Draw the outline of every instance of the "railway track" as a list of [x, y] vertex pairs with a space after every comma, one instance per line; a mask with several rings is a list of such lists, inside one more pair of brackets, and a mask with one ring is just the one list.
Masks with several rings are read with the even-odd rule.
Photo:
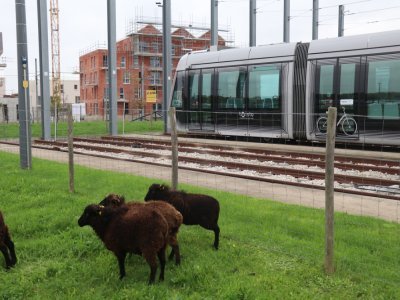
[[[291, 185], [324, 189], [323, 183], [325, 176], [324, 170], [325, 164], [323, 155], [315, 154], [303, 154], [288, 152], [241, 149], [223, 146], [213, 146], [195, 143], [179, 142], [179, 168], [189, 170], [205, 172], [215, 174]], [[336, 156], [335, 161], [335, 181], [338, 185], [334, 190], [342, 192], [370, 196], [375, 196], [389, 199], [400, 200], [400, 162], [396, 161], [352, 158]], [[104, 137], [100, 139], [74, 138], [74, 151], [81, 154], [91, 155], [164, 166], [170, 166], [170, 143], [163, 141], [151, 141], [134, 138], [110, 137]], [[67, 142], [53, 142], [35, 140], [35, 147], [40, 147], [67, 152]], [[288, 178], [295, 178], [293, 182], [289, 182]], [[351, 174], [356, 171], [357, 175]], [[373, 174], [366, 175], [368, 172]]]

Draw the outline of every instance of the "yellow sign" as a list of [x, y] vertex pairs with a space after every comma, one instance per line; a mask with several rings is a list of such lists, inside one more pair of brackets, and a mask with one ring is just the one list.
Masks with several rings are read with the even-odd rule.
[[24, 89], [28, 88], [28, 81], [27, 80], [23, 80], [23, 87]]
[[146, 102], [151, 103], [156, 103], [157, 97], [157, 92], [154, 90], [146, 90]]

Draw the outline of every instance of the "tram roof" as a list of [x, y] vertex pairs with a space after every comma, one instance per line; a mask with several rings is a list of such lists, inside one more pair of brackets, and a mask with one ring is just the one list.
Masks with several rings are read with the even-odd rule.
[[315, 40], [311, 41], [308, 53], [309, 53], [308, 59], [316, 59], [332, 57], [342, 57], [358, 55], [364, 55], [382, 53], [388, 53], [400, 51], [400, 30], [373, 33], [358, 35]]
[[228, 49], [217, 51], [202, 51], [190, 53], [182, 57], [177, 67], [177, 70], [183, 70], [189, 68], [195, 69], [200, 68], [244, 65], [252, 63], [276, 62], [293, 61], [296, 47], [296, 43], [287, 43], [283, 44], [278, 44], [252, 47]]

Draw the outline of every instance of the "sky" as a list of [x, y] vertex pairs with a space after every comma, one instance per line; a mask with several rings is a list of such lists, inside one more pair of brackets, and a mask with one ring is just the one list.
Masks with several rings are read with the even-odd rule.
[[[78, 69], [79, 61], [79, 54], [98, 43], [107, 43], [107, 0], [59, 0], [60, 49], [61, 77], [67, 79], [77, 76], [72, 73]], [[336, 37], [338, 33], [338, 6], [342, 3], [345, 7], [344, 36], [400, 29], [400, 0], [319, 0], [319, 39]], [[15, 0], [0, 0], [0, 30], [3, 34], [3, 58], [7, 64], [6, 68], [0, 71], [0, 76], [6, 77], [6, 94], [17, 92], [17, 63], [15, 9]], [[225, 38], [234, 41], [230, 46], [245, 47], [249, 42], [249, 0], [219, 0], [218, 5], [218, 20], [219, 28], [229, 29], [229, 33], [219, 33]], [[283, 0], [256, 0], [257, 14], [257, 32], [256, 37], [257, 45], [279, 43], [283, 42]], [[130, 22], [141, 19], [146, 20], [162, 20], [162, 8], [156, 4], [157, 0], [116, 0], [117, 28], [117, 40], [124, 38]], [[181, 25], [189, 25], [205, 27], [210, 26], [210, 0], [171, 0], [171, 14], [172, 24]], [[290, 4], [290, 42], [310, 41], [312, 37], [312, 6], [313, 0], [292, 0]], [[39, 52], [37, 14], [37, 0], [25, 0], [26, 8], [28, 43], [29, 75], [33, 81], [35, 72], [35, 58], [38, 58]], [[49, 29], [49, 52], [51, 51], [50, 38], [51, 34]], [[49, 53], [49, 60], [51, 65], [51, 53]]]

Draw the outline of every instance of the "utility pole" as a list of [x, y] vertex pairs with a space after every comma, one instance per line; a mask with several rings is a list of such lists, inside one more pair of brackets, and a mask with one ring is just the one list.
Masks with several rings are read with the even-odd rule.
[[344, 32], [344, 5], [339, 5], [339, 9], [338, 26], [338, 36], [341, 37], [343, 36]]
[[216, 49], [218, 46], [218, 0], [211, 0], [211, 39], [210, 43], [212, 49], [214, 45]]
[[318, 32], [319, 14], [319, 0], [313, 0], [313, 11], [312, 28], [312, 38], [313, 40], [317, 40], [318, 38]]
[[117, 88], [116, 79], [117, 75], [116, 66], [116, 4], [115, 0], [107, 0], [107, 17], [108, 39], [108, 58], [109, 66], [108, 64], [109, 86], [109, 123], [110, 121], [109, 131], [110, 135], [118, 135], [117, 118], [117, 101], [116, 97], [117, 93]]
[[162, 5], [163, 13], [163, 74], [163, 107], [164, 129], [164, 133], [168, 132], [167, 131], [168, 123], [168, 100], [170, 95], [171, 87], [171, 75], [172, 77], [171, 71], [172, 67], [171, 66], [171, 0], [164, 0]]
[[36, 101], [36, 105], [40, 104], [39, 103], [38, 96], [39, 91], [38, 88], [38, 75], [37, 62], [37, 58], [35, 58], [35, 81], [36, 95], [35, 99]]
[[50, 0], [50, 10], [51, 30], [52, 62], [52, 85], [53, 99], [53, 103], [55, 107], [55, 124], [57, 117], [56, 118], [57, 111], [57, 107], [61, 99], [61, 89], [60, 66], [60, 40], [59, 33], [60, 35], [59, 26], [59, 13], [58, 0]]
[[250, 9], [249, 14], [250, 14], [249, 18], [250, 22], [249, 26], [250, 30], [249, 35], [249, 46], [256, 46], [256, 15], [257, 11], [256, 6], [256, 0], [250, 0]]
[[289, 43], [290, 41], [290, 0], [284, 0], [284, 29], [283, 42], [285, 43]]
[[15, 0], [16, 14], [17, 49], [18, 73], [18, 92], [19, 98], [18, 102], [19, 132], [20, 156], [20, 165], [22, 169], [31, 169], [32, 164], [31, 157], [31, 133], [29, 113], [30, 109], [29, 91], [28, 82], [29, 79], [28, 62], [26, 16], [25, 0]]

